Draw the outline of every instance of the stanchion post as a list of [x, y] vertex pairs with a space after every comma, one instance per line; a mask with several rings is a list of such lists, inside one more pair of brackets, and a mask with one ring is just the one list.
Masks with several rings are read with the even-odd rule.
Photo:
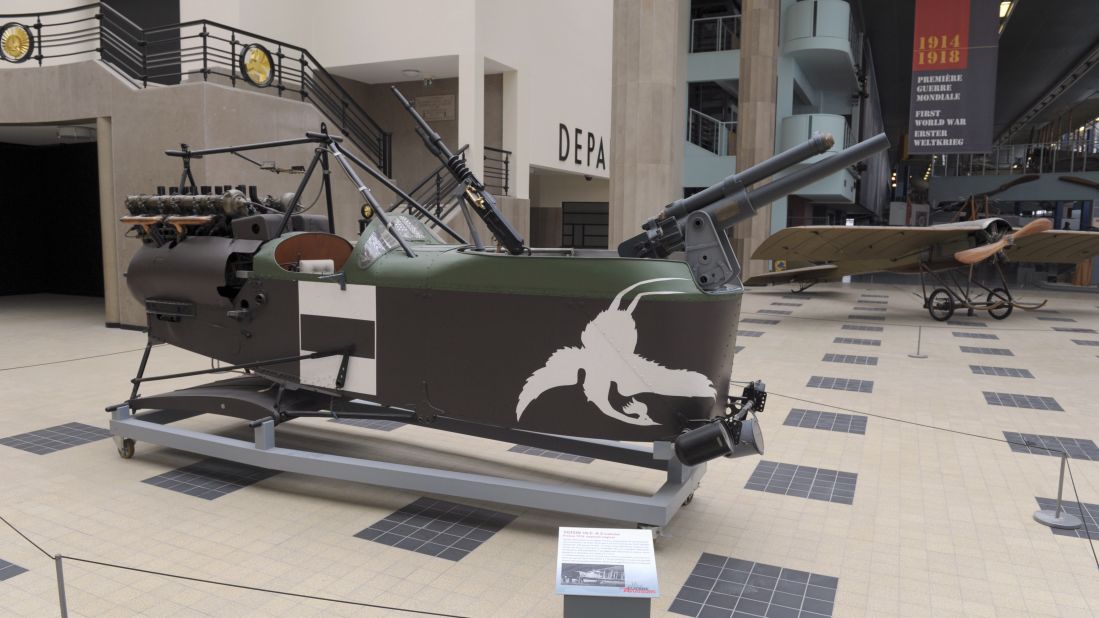
[[1058, 487], [1056, 509], [1054, 510], [1039, 510], [1034, 513], [1034, 518], [1037, 522], [1050, 527], [1064, 529], [1079, 529], [1083, 524], [1082, 519], [1074, 515], [1064, 512], [1062, 504], [1063, 485], [1068, 456], [1062, 452], [1061, 457], [1060, 475]]
[[56, 575], [58, 590], [60, 614], [61, 618], [68, 618], [66, 596], [65, 592], [62, 557], [60, 554], [55, 554], [54, 558], [56, 571]]
[[926, 359], [927, 355], [921, 353], [922, 335], [922, 326], [918, 326], [917, 351], [913, 354], [907, 355], [912, 358], [921, 359]]

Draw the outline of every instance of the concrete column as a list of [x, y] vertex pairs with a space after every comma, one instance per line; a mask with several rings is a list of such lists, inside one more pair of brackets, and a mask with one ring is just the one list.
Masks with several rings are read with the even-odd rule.
[[521, 99], [523, 91], [520, 85], [521, 78], [518, 71], [508, 71], [503, 74], [503, 96], [502, 145], [504, 149], [511, 151], [510, 164], [510, 196], [521, 199], [529, 199], [529, 185], [530, 170], [529, 165], [529, 132], [528, 123], [524, 121], [523, 111], [528, 108], [526, 102]]
[[458, 109], [458, 143], [452, 147], [455, 151], [463, 145], [470, 144], [465, 157], [469, 168], [478, 178], [483, 178], [484, 114], [484, 57], [475, 46], [471, 51], [459, 54]]
[[654, 215], [662, 206], [682, 196], [683, 159], [685, 146], [686, 102], [686, 62], [690, 0], [614, 0], [612, 58], [612, 115], [610, 169], [609, 243], [612, 250], [620, 242], [639, 233], [641, 223]]
[[116, 240], [120, 226], [115, 209], [121, 206], [116, 204], [114, 198], [113, 157], [110, 117], [97, 117], [96, 122], [97, 153], [100, 218], [100, 226], [104, 283], [105, 323], [117, 324], [121, 322], [119, 291], [120, 287], [118, 250]]
[[[737, 170], [743, 170], [773, 155], [775, 151], [777, 62], [779, 47], [780, 0], [744, 0], [742, 7], [742, 23], [736, 164]], [[769, 235], [771, 214], [767, 207], [755, 217], [736, 226], [733, 235], [733, 247], [743, 267], [742, 279], [767, 271], [767, 261], [750, 260], [750, 256]]]

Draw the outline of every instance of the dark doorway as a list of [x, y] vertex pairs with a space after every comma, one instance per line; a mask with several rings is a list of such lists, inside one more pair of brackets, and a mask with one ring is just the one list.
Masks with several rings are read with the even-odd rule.
[[562, 202], [562, 247], [608, 249], [608, 202]]
[[0, 143], [0, 214], [0, 295], [47, 293], [103, 297], [103, 265], [98, 186], [98, 167], [96, 142], [42, 146], [30, 146]]

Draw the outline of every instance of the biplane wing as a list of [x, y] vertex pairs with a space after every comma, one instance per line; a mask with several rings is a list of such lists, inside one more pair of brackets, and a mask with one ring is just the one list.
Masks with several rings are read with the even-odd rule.
[[1041, 233], [1017, 239], [1013, 245], [1007, 248], [1004, 252], [1010, 262], [1034, 262], [1075, 264], [1099, 255], [1099, 232], [1094, 232], [1063, 230], [1050, 230]]
[[860, 261], [880, 261], [882, 270], [889, 268], [889, 261], [912, 255], [936, 245], [944, 245], [965, 241], [971, 233], [987, 228], [987, 219], [929, 227], [870, 226], [810, 226], [786, 228], [776, 233], [763, 242], [753, 255], [753, 259], [783, 259], [793, 261], [823, 262]]
[[843, 277], [835, 264], [825, 264], [793, 269], [764, 273], [751, 277], [744, 281], [743, 285], [751, 287], [791, 283], [808, 284], [837, 280]]

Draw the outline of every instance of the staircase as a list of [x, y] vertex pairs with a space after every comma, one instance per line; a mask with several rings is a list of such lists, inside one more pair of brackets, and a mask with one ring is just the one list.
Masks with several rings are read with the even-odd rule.
[[31, 44], [15, 55], [3, 54], [1, 62], [54, 64], [96, 57], [136, 88], [147, 88], [171, 85], [197, 79], [268, 92], [275, 96], [297, 97], [311, 104], [347, 139], [387, 176], [392, 176], [392, 155], [391, 134], [383, 130], [320, 63], [304, 48], [208, 20], [198, 20], [144, 29], [107, 4], [98, 2], [56, 11], [0, 15], [0, 24], [23, 26], [30, 35]]

